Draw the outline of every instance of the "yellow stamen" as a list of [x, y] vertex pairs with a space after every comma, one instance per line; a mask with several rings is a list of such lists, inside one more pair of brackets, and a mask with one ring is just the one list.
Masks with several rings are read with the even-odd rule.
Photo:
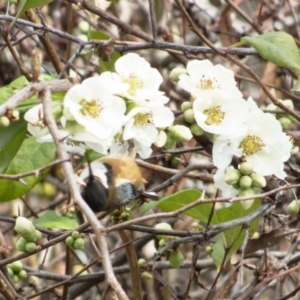
[[85, 101], [87, 100], [83, 100], [79, 103], [82, 105], [81, 112], [82, 114], [86, 116], [87, 115], [92, 117], [95, 118], [99, 116], [102, 109], [102, 108], [100, 104], [97, 100], [93, 100], [89, 102]]
[[252, 155], [258, 152], [263, 149], [266, 145], [263, 142], [261, 138], [254, 135], [248, 135], [248, 136], [244, 138], [240, 144], [240, 148], [243, 148], [243, 153], [246, 155]]
[[207, 125], [211, 125], [216, 124], [216, 125], [220, 124], [223, 120], [225, 116], [225, 111], [224, 113], [221, 109], [221, 106], [217, 105], [219, 106], [212, 107], [204, 112], [207, 116], [207, 118], [205, 122]]

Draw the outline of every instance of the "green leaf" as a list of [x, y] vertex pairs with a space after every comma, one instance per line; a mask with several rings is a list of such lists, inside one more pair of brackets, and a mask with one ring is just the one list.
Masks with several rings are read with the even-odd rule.
[[25, 138], [27, 130], [27, 124], [24, 120], [20, 120], [16, 122], [12, 122], [6, 130], [2, 128], [0, 131], [0, 173], [2, 173], [6, 170], [9, 165], [11, 161], [18, 151]]
[[[52, 162], [55, 158], [55, 147], [53, 143], [45, 143], [41, 144], [37, 142], [35, 137], [30, 137], [32, 138], [25, 139], [16, 155], [10, 163], [5, 173], [6, 174], [20, 174], [26, 172], [32, 171], [42, 167]], [[36, 175], [38, 176], [33, 175], [22, 178], [22, 180], [16, 180], [0, 179], [0, 202], [10, 201], [20, 197], [28, 192], [47, 174], [48, 170], [46, 170]]]
[[67, 217], [58, 215], [54, 210], [46, 212], [43, 216], [42, 216], [34, 221], [33, 224], [40, 227], [49, 229], [56, 228], [64, 230], [71, 230], [76, 228], [80, 225], [78, 223], [75, 219], [71, 219]]
[[27, 10], [37, 7], [46, 5], [52, 2], [52, 0], [21, 0], [19, 1], [18, 12], [16, 16], [16, 19]]
[[14, 93], [24, 87], [28, 82], [25, 76], [21, 76], [10, 83], [10, 84], [0, 88], [0, 105], [5, 103]]
[[[194, 202], [200, 198], [202, 194], [201, 191], [194, 189], [185, 189], [174, 194], [170, 196], [164, 198], [158, 201], [152, 201], [148, 203], [143, 205], [143, 213], [156, 206], [165, 211], [171, 212], [179, 209], [185, 207], [185, 206]], [[205, 223], [208, 223], [208, 218], [211, 212], [213, 206], [212, 203], [204, 203], [196, 206], [182, 213], [183, 214], [197, 219]], [[218, 224], [215, 213], [212, 219], [212, 224]]]
[[[245, 232], [241, 225], [227, 230], [221, 233], [217, 237], [217, 241], [214, 245], [213, 250], [211, 256], [217, 268], [219, 269], [224, 259], [224, 255], [226, 254], [226, 261], [230, 260], [232, 254], [236, 252], [242, 245], [245, 237]], [[240, 202], [235, 202], [229, 207], [225, 207], [216, 212], [218, 221], [222, 223], [243, 217], [249, 214], [255, 210], [260, 206], [260, 199], [255, 199], [252, 205], [249, 209], [245, 210]], [[257, 229], [258, 225], [259, 219], [257, 218], [250, 224], [249, 235]], [[222, 244], [223, 249], [220, 248]]]
[[[299, 81], [300, 65], [300, 58], [298, 48], [292, 36], [284, 32], [270, 32], [254, 37], [250, 37], [248, 36], [241, 38], [241, 42], [246, 42], [256, 49], [259, 54], [265, 59], [275, 64], [280, 67], [291, 68], [296, 69]], [[300, 91], [300, 83], [297, 82], [295, 86], [292, 89], [292, 91]]]

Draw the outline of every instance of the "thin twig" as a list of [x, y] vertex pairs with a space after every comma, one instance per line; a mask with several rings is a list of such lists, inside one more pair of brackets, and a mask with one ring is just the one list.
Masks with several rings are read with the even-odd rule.
[[[82, 212], [90, 223], [93, 229], [96, 236], [96, 240], [102, 257], [102, 263], [106, 278], [108, 284], [118, 296], [122, 300], [128, 299], [128, 298], [120, 284], [117, 280], [113, 271], [110, 258], [109, 253], [108, 247], [105, 235], [103, 233], [103, 227], [97, 219], [95, 215], [87, 204], [83, 199], [80, 193], [79, 188], [77, 183], [72, 165], [70, 162], [64, 162], [62, 165], [67, 181], [70, 191], [71, 195], [75, 202], [80, 208]], [[49, 89], [45, 89], [41, 94], [46, 125], [47, 125], [52, 136], [57, 149], [58, 157], [61, 159], [68, 159], [69, 156], [65, 149], [62, 141], [60, 138], [60, 134], [52, 114], [51, 94]]]
[[41, 172], [56, 165], [60, 164], [66, 161], [70, 161], [70, 159], [67, 159], [63, 160], [57, 160], [45, 166], [38, 169], [20, 174], [13, 175], [7, 174], [0, 174], [0, 178], [3, 179], [8, 179], [15, 180], [32, 175], [38, 176]]

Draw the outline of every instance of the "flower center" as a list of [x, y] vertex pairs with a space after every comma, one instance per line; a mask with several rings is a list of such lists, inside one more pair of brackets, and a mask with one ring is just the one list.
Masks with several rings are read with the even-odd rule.
[[128, 77], [124, 78], [123, 77], [123, 82], [129, 84], [128, 94], [129, 92], [129, 94], [134, 96], [135, 95], [137, 90], [142, 88], [143, 86], [143, 81], [136, 76], [135, 74], [131, 73]]
[[254, 154], [261, 150], [266, 146], [263, 142], [261, 138], [254, 135], [249, 135], [246, 137], [241, 141], [240, 148], [244, 148], [243, 149], [244, 154], [249, 156], [250, 155]]
[[205, 122], [208, 125], [217, 124], [217, 125], [221, 123], [224, 118], [225, 114], [226, 113], [221, 110], [221, 106], [219, 104], [218, 106], [212, 107], [204, 112], [207, 116], [207, 118]]
[[145, 114], [141, 113], [137, 113], [135, 117], [135, 124], [138, 125], [143, 126], [149, 123], [150, 123], [151, 115], [148, 113]]
[[218, 89], [220, 88], [218, 83], [216, 79], [214, 78], [206, 78], [203, 74], [197, 86], [199, 89], [204, 90]]
[[82, 100], [80, 103], [82, 107], [81, 109], [81, 113], [86, 116], [87, 115], [93, 117], [91, 118], [95, 118], [99, 116], [102, 109], [101, 105], [100, 105], [99, 101], [95, 100], [88, 102], [86, 100]]

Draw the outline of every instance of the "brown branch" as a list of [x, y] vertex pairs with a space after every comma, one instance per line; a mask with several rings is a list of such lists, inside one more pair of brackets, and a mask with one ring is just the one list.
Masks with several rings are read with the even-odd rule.
[[35, 170], [27, 172], [20, 174], [13, 175], [7, 174], [0, 174], [0, 178], [4, 179], [8, 179], [15, 180], [32, 175], [34, 175], [38, 176], [41, 171], [42, 173], [42, 171], [52, 167], [53, 166], [60, 164], [66, 161], [70, 161], [70, 159], [66, 159], [64, 160], [57, 160], [47, 165]]
[[[40, 36], [40, 34], [38, 37], [43, 45], [43, 46], [49, 57], [58, 75], [60, 73], [63, 67], [63, 65], [60, 59], [57, 54], [57, 52], [53, 46], [52, 42], [51, 41], [47, 35]], [[33, 9], [28, 9], [25, 13], [29, 20], [34, 23], [39, 23], [39, 20], [35, 13]], [[65, 73], [62, 78], [66, 78], [69, 76]]]
[[[103, 233], [103, 227], [82, 197], [79, 190], [78, 184], [77, 184], [73, 168], [71, 163], [67, 161], [68, 162], [61, 163], [67, 180], [71, 195], [75, 202], [80, 208], [82, 212], [90, 223], [93, 229], [96, 236], [96, 240], [102, 257], [102, 264], [105, 274], [107, 283], [113, 290], [118, 296], [120, 300], [127, 300], [128, 298], [120, 284], [117, 280], [113, 271], [110, 258], [109, 253], [108, 247], [105, 235]], [[49, 89], [45, 89], [41, 94], [46, 125], [47, 125], [52, 136], [56, 147], [59, 159], [68, 159], [69, 156], [65, 149], [63, 142], [60, 138], [60, 134], [52, 114], [51, 95]]]
[[251, 75], [260, 87], [274, 104], [279, 107], [297, 120], [300, 121], [300, 115], [298, 114], [294, 111], [286, 106], [273, 96], [266, 86], [261, 80], [257, 74], [252, 70], [252, 68], [247, 66], [227, 53], [222, 51], [219, 49], [204, 36], [193, 21], [185, 9], [180, 0], [175, 0], [176, 3], [186, 19], [187, 19], [192, 31], [207, 45], [212, 49], [218, 54], [232, 62]]
[[8, 33], [3, 30], [1, 26], [0, 27], [0, 33], [2, 36], [6, 44], [6, 45], [10, 51], [20, 69], [22, 74], [26, 77], [29, 82], [32, 80], [31, 76], [27, 70], [23, 63], [17, 54], [12, 45], [8, 36]]
[[65, 92], [69, 90], [74, 84], [69, 80], [68, 79], [60, 80], [54, 79], [56, 80], [47, 81], [36, 83], [31, 83], [26, 86], [17, 92], [7, 100], [4, 104], [0, 105], [0, 116], [4, 115], [9, 110], [11, 110], [18, 106], [19, 104], [33, 96], [34, 94], [43, 90], [46, 88], [50, 89], [51, 93]]

